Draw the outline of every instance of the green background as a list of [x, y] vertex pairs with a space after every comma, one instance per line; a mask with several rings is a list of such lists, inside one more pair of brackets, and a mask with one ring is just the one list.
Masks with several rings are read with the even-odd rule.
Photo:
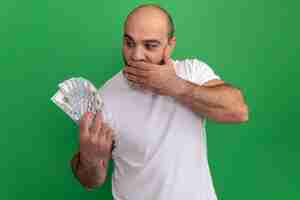
[[[88, 193], [72, 176], [69, 164], [70, 159], [78, 148], [78, 130], [76, 124], [54, 104], [50, 101], [50, 97], [56, 92], [58, 83], [70, 77], [81, 76], [90, 80], [99, 87], [123, 67], [121, 53], [123, 21], [130, 10], [142, 3], [150, 3], [146, 1], [82, 1], [60, 0], [43, 1], [33, 0], [0, 0], [0, 80], [1, 98], [0, 183], [0, 200], [33, 199], [112, 199], [110, 177], [103, 187]], [[281, 0], [265, 1], [257, 0], [231, 1], [219, 0], [183, 1], [177, 0], [167, 1], [151, 1], [160, 4], [172, 13], [176, 26], [177, 46], [172, 58], [181, 59], [195, 57], [208, 63], [225, 81], [241, 89], [249, 106], [250, 121], [243, 124], [221, 124], [210, 121], [207, 125], [209, 160], [217, 194], [221, 200], [241, 200], [266, 199], [271, 200], [300, 199], [299, 120], [300, 109], [299, 104], [299, 52], [300, 48], [299, 39], [299, 2], [291, 0]], [[109, 171], [111, 176], [112, 164]]]

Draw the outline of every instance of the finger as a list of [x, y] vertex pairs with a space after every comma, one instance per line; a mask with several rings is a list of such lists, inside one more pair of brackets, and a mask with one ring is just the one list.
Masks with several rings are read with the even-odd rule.
[[88, 136], [89, 134], [89, 128], [92, 122], [93, 117], [93, 113], [89, 112], [85, 112], [80, 121], [80, 135], [83, 136]]
[[126, 73], [125, 72], [125, 77], [126, 75], [127, 79], [135, 83], [140, 84], [146, 84], [147, 82], [146, 78], [140, 77], [132, 74]]
[[106, 170], [107, 168], [107, 167], [106, 163], [104, 159], [102, 159], [98, 162], [101, 162], [99, 163], [101, 168], [102, 169]]
[[109, 126], [107, 129], [106, 136], [106, 140], [107, 140], [111, 141], [113, 136], [113, 131]]
[[105, 132], [107, 127], [107, 123], [103, 122], [100, 129], [99, 128], [98, 135], [98, 139], [101, 139], [99, 140], [103, 139], [104, 135], [105, 137]]
[[156, 67], [157, 66], [151, 63], [147, 63], [142, 61], [129, 61], [128, 64], [130, 66], [137, 68], [141, 70], [149, 71]]
[[104, 130], [103, 129], [104, 133], [104, 136], [106, 140], [113, 138], [112, 137], [113, 129], [107, 124], [106, 123]]
[[102, 114], [101, 111], [97, 111], [94, 121], [94, 123], [91, 129], [91, 131], [93, 134], [98, 133], [101, 128], [103, 120]]
[[148, 71], [142, 70], [138, 68], [130, 66], [126, 66], [124, 69], [124, 72], [130, 74], [142, 77], [147, 77], [149, 75]]
[[101, 130], [98, 135], [98, 140], [101, 146], [107, 145], [106, 144], [107, 142], [106, 141], [108, 128], [106, 123], [105, 122], [102, 126]]
[[112, 147], [112, 140], [113, 136], [112, 133], [112, 129], [108, 127], [105, 134], [105, 142], [107, 146], [107, 148], [111, 149]]

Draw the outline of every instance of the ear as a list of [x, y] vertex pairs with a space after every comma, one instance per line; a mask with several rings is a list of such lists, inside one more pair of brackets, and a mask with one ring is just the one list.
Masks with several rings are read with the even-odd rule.
[[168, 47], [170, 48], [169, 52], [170, 50], [170, 56], [171, 54], [175, 48], [176, 46], [176, 38], [174, 35], [171, 39], [170, 37], [168, 41]]
[[168, 40], [168, 43], [166, 47], [165, 46], [164, 55], [164, 61], [165, 63], [169, 63], [171, 62], [170, 57], [171, 59], [171, 55], [174, 49], [175, 49], [176, 43], [176, 37], [174, 36]]

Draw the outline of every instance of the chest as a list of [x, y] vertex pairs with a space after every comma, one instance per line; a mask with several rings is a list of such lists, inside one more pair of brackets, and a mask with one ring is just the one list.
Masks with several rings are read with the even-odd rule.
[[197, 127], [197, 123], [199, 123], [198, 117], [188, 109], [176, 102], [174, 98], [170, 97], [150, 94], [147, 96], [136, 93], [128, 95], [124, 95], [119, 104], [114, 106], [114, 119], [116, 120], [117, 130], [119, 134], [117, 150], [117, 155], [130, 160], [132, 162], [139, 163], [143, 163], [161, 149], [167, 146], [170, 148], [175, 147], [179, 140], [187, 140], [194, 141], [195, 131], [200, 132], [200, 131]]

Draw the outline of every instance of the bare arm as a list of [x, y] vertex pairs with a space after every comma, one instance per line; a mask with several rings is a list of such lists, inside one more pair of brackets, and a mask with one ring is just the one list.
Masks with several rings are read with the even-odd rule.
[[164, 59], [165, 63], [164, 65], [158, 65], [150, 63], [138, 61], [129, 61], [123, 72], [127, 79], [132, 83], [143, 89], [147, 89], [151, 90], [155, 93], [173, 97], [181, 103], [185, 105], [195, 112], [200, 113], [217, 122], [230, 123], [235, 123], [246, 122], [248, 119], [248, 108], [244, 100], [241, 90], [236, 88], [229, 84], [217, 79], [208, 81], [203, 86], [184, 79], [178, 76], [174, 67], [174, 64], [170, 58], [170, 52], [166, 51]]
[[230, 123], [235, 123], [246, 122], [248, 119], [248, 108], [245, 102], [241, 91], [238, 89], [230, 85], [225, 83], [221, 80], [212, 80], [201, 86], [191, 82], [182, 79], [182, 92], [174, 97], [177, 99], [177, 100], [190, 108], [195, 112], [199, 112], [212, 119], [217, 122]]
[[109, 162], [112, 157], [113, 143], [113, 135], [112, 137], [113, 130], [105, 123], [103, 121], [101, 112], [98, 112], [95, 117], [92, 113], [85, 113], [83, 117], [80, 122], [80, 146], [79, 150], [73, 157], [71, 161], [71, 165], [72, 171], [74, 175], [85, 188], [90, 192], [93, 188], [101, 186], [105, 181], [107, 173]]

